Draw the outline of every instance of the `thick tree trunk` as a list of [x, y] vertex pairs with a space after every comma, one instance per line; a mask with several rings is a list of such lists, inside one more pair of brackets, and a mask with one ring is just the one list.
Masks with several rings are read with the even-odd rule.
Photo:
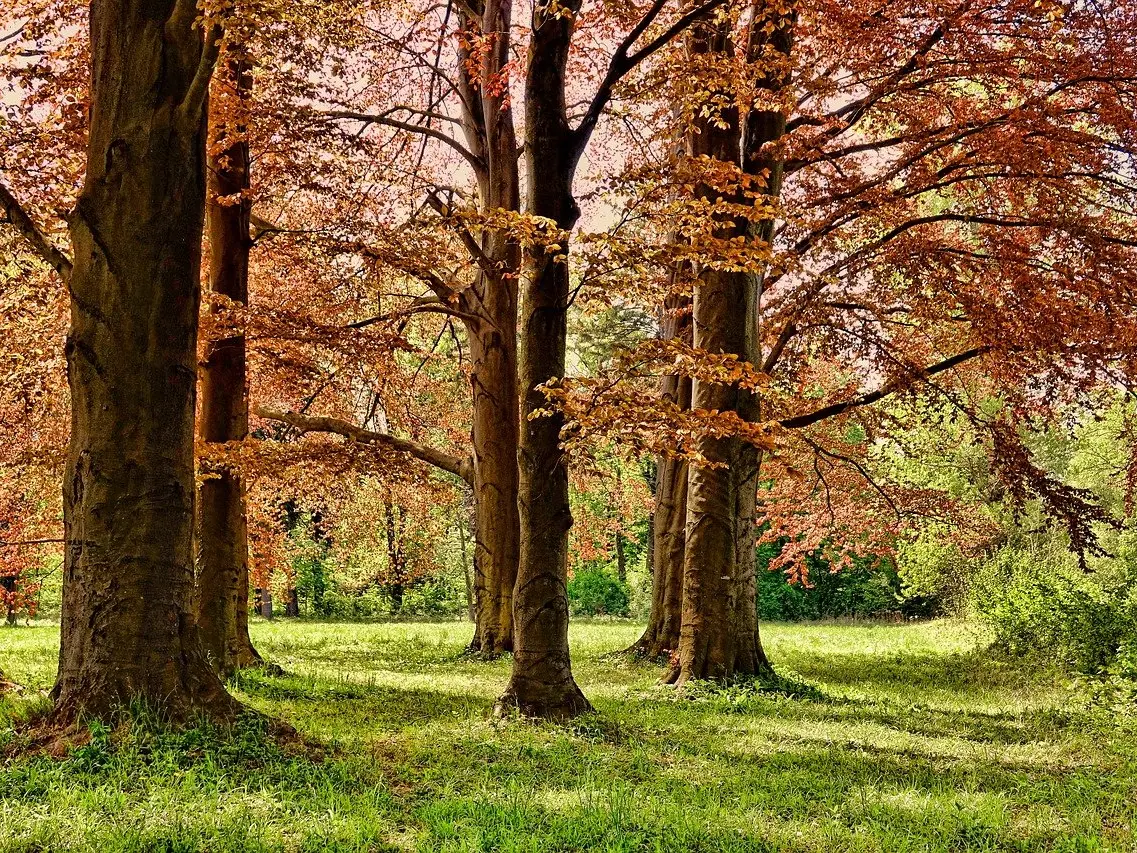
[[[572, 523], [566, 462], [560, 444], [563, 414], [529, 418], [548, 403], [539, 385], [564, 377], [570, 280], [564, 239], [555, 249], [536, 248], [531, 256], [522, 309], [520, 379], [523, 392], [520, 467], [521, 552], [514, 602], [515, 642], [511, 680], [499, 703], [499, 709], [517, 708], [524, 716], [565, 719], [590, 710], [590, 705], [572, 677], [568, 640], [567, 563], [568, 533]], [[526, 154], [529, 214], [550, 219], [561, 229], [571, 229], [581, 213], [571, 192], [579, 151], [568, 125], [565, 100], [565, 70], [575, 17], [581, 0], [570, 0], [557, 6], [535, 6], [526, 80]]]
[[[518, 498], [519, 401], [517, 355], [518, 272], [522, 263], [520, 247], [502, 231], [487, 228], [479, 248], [483, 259], [475, 286], [459, 295], [462, 311], [473, 319], [466, 322], [471, 348], [472, 432], [475, 515], [474, 598], [476, 628], [469, 650], [490, 659], [513, 649], [513, 595], [520, 553], [520, 521]], [[462, 126], [469, 147], [483, 163], [478, 175], [480, 201], [483, 212], [521, 210], [516, 136], [508, 89], [500, 84], [509, 60], [512, 3], [496, 0], [485, 4], [481, 19], [463, 18], [464, 28], [485, 35], [487, 50], [476, 60], [464, 51], [458, 81], [463, 97]]]
[[[632, 653], [652, 659], [665, 658], [678, 649], [682, 616], [683, 565], [685, 548], [688, 466], [685, 461], [674, 457], [660, 456], [657, 461], [655, 498], [656, 504], [652, 527], [652, 607], [648, 625], [643, 635], [631, 649]], [[691, 299], [685, 295], [667, 300], [662, 328], [662, 338], [691, 342]], [[673, 375], [661, 379], [660, 394], [684, 410], [690, 409], [692, 385], [690, 378]]]
[[205, 102], [213, 51], [204, 47], [193, 0], [120, 0], [91, 4], [92, 69], [87, 175], [70, 223], [74, 262], [71, 284], [71, 326], [66, 348], [72, 407], [71, 438], [64, 483], [65, 555], [61, 646], [55, 710], [56, 719], [68, 723], [82, 715], [107, 716], [130, 700], [143, 699], [178, 721], [197, 714], [229, 719], [238, 708], [204, 657], [193, 616], [194, 428], [201, 237], [205, 207]]
[[[238, 669], [262, 664], [261, 658], [253, 646], [248, 631], [248, 539], [244, 480], [238, 471], [221, 465], [201, 483], [198, 499], [197, 542], [198, 549], [195, 612], [204, 649], [219, 674], [226, 678]], [[217, 128], [220, 139], [229, 143], [209, 159], [207, 225], [210, 249], [210, 289], [240, 305], [247, 304], [250, 239], [249, 152], [243, 126]], [[249, 419], [246, 368], [246, 342], [243, 333], [213, 342], [200, 372], [201, 407], [198, 424], [199, 439], [212, 444], [246, 439]], [[226, 64], [227, 84], [232, 86], [237, 100], [247, 99], [251, 78], [249, 63], [234, 58]]]
[[[678, 664], [667, 678], [681, 684], [692, 679], [724, 680], [771, 671], [760, 642], [755, 603], [755, 516], [760, 450], [738, 438], [701, 438], [697, 449], [710, 465], [694, 467], [689, 471], [686, 547], [683, 582], [683, 614]], [[763, 276], [707, 267], [703, 270], [696, 285], [693, 311], [695, 347], [713, 353], [730, 353], [753, 365], [759, 362], [757, 310]], [[748, 115], [744, 141], [737, 110], [728, 106], [714, 116], [699, 116], [688, 143], [692, 154], [735, 164], [752, 175], [768, 171], [765, 193], [775, 197], [780, 190], [781, 166], [763, 146], [784, 134], [785, 122], [781, 111], [755, 111]], [[769, 47], [787, 57], [792, 20], [781, 13], [767, 13], [762, 2], [756, 2], [747, 54], [750, 62], [769, 61]], [[759, 398], [743, 388], [696, 380], [691, 405], [700, 409], [735, 412], [747, 422], [759, 419]], [[692, 53], [729, 55], [734, 51], [725, 25], [706, 21], [692, 32]], [[768, 241], [771, 233], [769, 219], [757, 226], [724, 220], [718, 236], [731, 237], [743, 235]], [[759, 83], [771, 91], [779, 86], [783, 69], [775, 68]], [[699, 196], [712, 200], [719, 194], [703, 186]]]

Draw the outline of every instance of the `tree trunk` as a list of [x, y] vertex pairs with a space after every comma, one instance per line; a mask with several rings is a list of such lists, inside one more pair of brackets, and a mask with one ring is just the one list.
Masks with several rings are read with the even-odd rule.
[[469, 557], [467, 545], [468, 541], [466, 508], [464, 507], [459, 519], [458, 530], [465, 584], [468, 618], [477, 625], [477, 611], [475, 603], [473, 568]]
[[[486, 228], [479, 248], [483, 259], [475, 285], [459, 295], [471, 346], [472, 434], [474, 478], [475, 539], [474, 570], [475, 632], [469, 650], [490, 659], [513, 649], [513, 595], [520, 553], [520, 521], [518, 498], [519, 401], [517, 355], [518, 274], [521, 264], [521, 247], [502, 230]], [[487, 50], [476, 59], [463, 49], [458, 83], [462, 91], [462, 124], [467, 143], [483, 163], [478, 174], [481, 211], [520, 211], [520, 198], [516, 135], [508, 89], [500, 84], [509, 60], [512, 3], [494, 0], [485, 4], [481, 19], [463, 18], [463, 28], [484, 35]]]
[[[696, 448], [707, 464], [691, 465], [688, 472], [686, 548], [683, 555], [683, 599], [678, 662], [666, 679], [681, 684], [692, 679], [726, 680], [770, 669], [758, 639], [755, 587], [754, 520], [758, 467], [758, 449], [737, 438], [700, 437]], [[750, 274], [718, 268], [705, 261], [695, 285], [694, 313], [694, 347], [712, 354], [732, 354], [751, 364], [758, 362], [756, 279]], [[687, 145], [692, 158], [704, 157], [741, 167], [741, 124], [733, 93], [727, 90], [713, 93], [712, 107], [695, 110]], [[691, 394], [691, 407], [719, 412], [734, 412], [749, 422], [757, 418], [757, 396], [739, 386], [695, 379]], [[691, 29], [688, 44], [694, 60], [732, 56], [733, 46], [728, 22], [707, 18]], [[729, 240], [746, 233], [747, 224], [725, 216], [715, 227], [714, 238]], [[700, 184], [697, 197], [713, 202], [722, 198], [723, 191]], [[740, 202], [745, 198], [739, 188], [728, 200]]]
[[[204, 648], [218, 673], [226, 678], [238, 669], [263, 663], [248, 634], [248, 538], [244, 479], [239, 472], [225, 465], [204, 472], [212, 476], [201, 483], [198, 500], [195, 612]], [[209, 159], [207, 219], [210, 251], [210, 289], [240, 305], [247, 305], [250, 239], [249, 150], [242, 125], [232, 126], [220, 125], [216, 130], [218, 142], [226, 145]], [[243, 333], [213, 342], [200, 372], [201, 406], [197, 433], [202, 442], [222, 444], [247, 438], [249, 420], [246, 369], [246, 342]], [[226, 63], [227, 83], [238, 101], [248, 100], [252, 72], [247, 61], [235, 58]]]
[[16, 626], [17, 620], [15, 602], [15, 595], [17, 587], [17, 578], [13, 575], [8, 575], [0, 578], [0, 589], [6, 608], [6, 623], [10, 626]]
[[[737, 438], [704, 437], [696, 447], [709, 464], [689, 470], [686, 545], [683, 580], [683, 612], [678, 664], [667, 678], [680, 684], [692, 679], [724, 680], [771, 671], [759, 639], [755, 596], [755, 512], [760, 450]], [[706, 267], [696, 283], [693, 314], [695, 347], [711, 353], [730, 353], [753, 365], [759, 361], [757, 312], [762, 275]], [[688, 142], [692, 155], [733, 163], [753, 175], [770, 170], [765, 192], [776, 196], [780, 187], [781, 166], [762, 147], [782, 136], [786, 123], [780, 111], [756, 111], [748, 116], [744, 142], [737, 109], [729, 105], [708, 116], [698, 112]], [[739, 387], [695, 380], [692, 405], [698, 409], [735, 412], [746, 421], [759, 419], [758, 395]], [[791, 20], [780, 13], [767, 13], [762, 2], [756, 2], [747, 54], [750, 62], [765, 60], [768, 45], [788, 56]], [[694, 54], [732, 55], [733, 48], [727, 26], [706, 21], [694, 29], [689, 43]], [[755, 229], [748, 223], [724, 220], [716, 236], [770, 240], [770, 222], [765, 220]], [[780, 84], [782, 70], [776, 69], [759, 82], [769, 90]], [[720, 194], [705, 186], [698, 191], [701, 198], [713, 200]], [[765, 23], [774, 21], [772, 35], [767, 34]]]
[[[548, 403], [539, 385], [564, 377], [570, 283], [566, 243], [562, 238], [555, 248], [536, 247], [530, 255], [522, 311], [520, 378], [523, 391], [520, 454], [520, 504], [522, 538], [517, 583], [514, 596], [515, 644], [510, 683], [498, 704], [499, 709], [517, 708], [524, 716], [564, 719], [590, 710], [590, 705], [572, 677], [568, 640], [567, 563], [568, 533], [572, 523], [567, 468], [559, 437], [564, 422], [563, 413], [529, 418]], [[535, 6], [526, 78], [526, 154], [529, 214], [550, 219], [561, 230], [571, 229], [581, 213], [572, 194], [572, 183], [580, 153], [568, 125], [565, 100], [565, 70], [579, 0], [570, 0], [557, 6]]]
[[63, 495], [66, 541], [60, 661], [55, 693], [55, 719], [69, 723], [84, 715], [105, 717], [132, 700], [143, 699], [176, 721], [200, 714], [217, 719], [231, 718], [238, 708], [204, 656], [193, 617], [194, 429], [201, 237], [205, 208], [205, 101], [214, 52], [204, 45], [193, 0], [122, 0], [91, 3], [91, 103], [86, 178], [70, 223], [74, 262], [71, 280], [71, 327], [66, 347], [73, 418]]
[[298, 591], [294, 586], [287, 589], [287, 595], [284, 614], [286, 617], [299, 618], [300, 614]]
[[627, 568], [623, 534], [618, 532], [615, 535], [615, 546], [617, 561], [617, 579], [621, 584], [625, 584], [627, 580]]
[[483, 310], [486, 315], [477, 334], [470, 337], [472, 365], [471, 379], [474, 405], [472, 436], [474, 469], [475, 546], [474, 573], [476, 632], [470, 648], [488, 659], [513, 650], [513, 593], [520, 553], [520, 520], [518, 504], [518, 445], [519, 435], [516, 360], [516, 284], [499, 283], [485, 288]]
[[[684, 460], [660, 455], [656, 466], [655, 511], [653, 515], [651, 552], [652, 560], [652, 606], [648, 625], [643, 635], [629, 650], [635, 654], [652, 659], [665, 658], [678, 649], [682, 616], [683, 565], [685, 548], [688, 466]], [[687, 296], [677, 296], [667, 300], [664, 307], [665, 314], [661, 332], [664, 339], [678, 339], [691, 343], [691, 299]], [[685, 411], [691, 407], [692, 384], [690, 378], [673, 375], [661, 379], [660, 394]]]

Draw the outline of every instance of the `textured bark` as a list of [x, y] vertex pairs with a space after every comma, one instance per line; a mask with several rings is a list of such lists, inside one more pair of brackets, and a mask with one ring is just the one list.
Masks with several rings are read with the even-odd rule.
[[[657, 459], [655, 496], [656, 504], [652, 527], [652, 607], [648, 625], [643, 635], [631, 649], [635, 653], [652, 659], [665, 658], [678, 649], [682, 619], [682, 588], [687, 502], [688, 465], [684, 460], [662, 456]], [[664, 307], [664, 318], [661, 331], [663, 339], [678, 339], [691, 343], [691, 299], [685, 295], [668, 299]], [[660, 395], [684, 409], [690, 409], [692, 385], [689, 378], [673, 375], [663, 377], [660, 384]]]
[[[479, 275], [473, 286], [459, 295], [460, 306], [465, 316], [471, 351], [472, 430], [475, 531], [474, 575], [475, 633], [469, 649], [487, 658], [513, 650], [513, 595], [520, 555], [520, 520], [518, 502], [519, 401], [517, 356], [518, 274], [521, 264], [520, 247], [500, 231], [486, 229], [480, 244]], [[517, 141], [508, 93], [499, 83], [509, 59], [512, 4], [506, 0], [487, 2], [480, 19], [464, 17], [464, 27], [487, 35], [490, 45], [476, 68], [464, 54], [458, 81], [463, 95], [463, 127], [468, 146], [482, 164], [478, 177], [481, 210], [520, 211]]]
[[518, 445], [519, 437], [516, 346], [516, 282], [487, 287], [484, 308], [488, 316], [481, 322], [480, 334], [470, 336], [472, 368], [471, 375], [474, 408], [472, 429], [475, 525], [474, 581], [476, 632], [470, 649], [490, 658], [513, 649], [513, 594], [520, 554], [520, 521], [518, 503]]
[[[201, 483], [198, 497], [195, 614], [205, 652], [218, 673], [226, 678], [238, 669], [263, 663], [248, 634], [248, 543], [245, 484], [238, 471], [221, 466]], [[232, 138], [230, 143], [210, 158], [208, 173], [209, 201], [206, 220], [210, 250], [209, 289], [241, 305], [247, 304], [250, 240], [249, 151], [243, 127], [221, 128], [217, 131]], [[213, 342], [200, 371], [201, 404], [197, 432], [202, 441], [216, 444], [246, 439], [249, 420], [246, 368], [246, 343], [243, 333]], [[247, 98], [251, 79], [249, 64], [235, 58], [226, 65], [227, 85], [233, 86], [238, 98]]]
[[[712, 464], [689, 469], [686, 544], [683, 578], [683, 611], [678, 663], [667, 678], [681, 684], [692, 679], [724, 680], [771, 671], [759, 637], [755, 597], [756, 491], [761, 458], [759, 449], [736, 438], [701, 438], [697, 450]], [[695, 347], [714, 353], [731, 353], [752, 364], [759, 363], [757, 311], [763, 276], [706, 268], [696, 282], [693, 310]], [[688, 142], [692, 154], [735, 163], [752, 175], [769, 171], [766, 193], [775, 196], [780, 192], [781, 164], [765, 146], [784, 135], [785, 121], [781, 111], [752, 111], [743, 130], [737, 111], [728, 107], [713, 121], [697, 116]], [[763, 3], [755, 2], [748, 56], [751, 62], [769, 58], [769, 48], [788, 56], [793, 20], [780, 14], [767, 13]], [[745, 420], [756, 421], [760, 415], [758, 395], [737, 387], [696, 380], [691, 405], [701, 409], [735, 412]], [[693, 29], [689, 45], [694, 53], [732, 53], [733, 47], [725, 25], [708, 21]], [[773, 223], [765, 219], [756, 228], [748, 223], [723, 222], [722, 236], [748, 235], [752, 239], [769, 240]], [[760, 84], [772, 90], [780, 85], [782, 72], [774, 68]], [[702, 197], [714, 199], [715, 195], [705, 186], [698, 191]]]
[[204, 44], [192, 0], [111, 0], [91, 4], [91, 103], [86, 178], [70, 222], [74, 266], [70, 280], [71, 326], [66, 348], [72, 406], [71, 437], [64, 484], [65, 556], [61, 646], [54, 715], [63, 723], [88, 715], [107, 717], [120, 705], [141, 698], [176, 720], [199, 714], [225, 720], [238, 709], [203, 654], [193, 618], [194, 428], [201, 236], [205, 209], [205, 99], [215, 51]]
[[[498, 709], [516, 708], [525, 716], [564, 719], [591, 709], [572, 676], [568, 644], [567, 559], [568, 533], [572, 523], [568, 491], [568, 472], [560, 442], [563, 414], [529, 418], [548, 402], [538, 386], [564, 376], [570, 280], [564, 240], [557, 249], [536, 248], [529, 259], [522, 310], [520, 379], [523, 392], [520, 467], [521, 552], [514, 599], [515, 643], [511, 678]], [[529, 214], [550, 219], [561, 229], [571, 229], [581, 213], [572, 194], [572, 183], [580, 153], [579, 145], [569, 128], [565, 100], [565, 69], [579, 0], [535, 6], [526, 80], [526, 159]]]

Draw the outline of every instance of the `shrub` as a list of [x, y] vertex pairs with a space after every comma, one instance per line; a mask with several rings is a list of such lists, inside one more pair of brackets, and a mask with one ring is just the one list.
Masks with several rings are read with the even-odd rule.
[[996, 646], [1006, 653], [1019, 656], [1042, 656], [1079, 672], [1094, 674], [1113, 669], [1134, 669], [1134, 652], [1137, 648], [1137, 574], [1125, 560], [1102, 566], [1101, 572], [1084, 573], [1074, 558], [1058, 546], [1030, 550], [1005, 546], [978, 569], [972, 592], [972, 613], [993, 630]]
[[629, 615], [630, 596], [628, 587], [600, 568], [586, 568], [576, 572], [569, 581], [567, 588], [570, 610], [573, 615], [592, 616], [607, 615], [625, 617]]
[[400, 615], [409, 616], [440, 617], [454, 617], [465, 613], [467, 606], [464, 585], [454, 582], [453, 578], [442, 576], [436, 576], [409, 585], [405, 591]]
[[869, 618], [899, 612], [916, 616], [932, 615], [923, 599], [914, 598], [910, 600], [901, 595], [901, 581], [893, 565], [886, 561], [855, 560], [853, 566], [833, 572], [827, 562], [812, 556], [808, 558], [809, 585], [791, 584], [782, 573], [770, 571], [766, 568], [779, 551], [778, 545], [766, 544], [758, 549], [757, 599], [758, 615], [761, 620], [780, 621], [795, 621], [841, 617]]

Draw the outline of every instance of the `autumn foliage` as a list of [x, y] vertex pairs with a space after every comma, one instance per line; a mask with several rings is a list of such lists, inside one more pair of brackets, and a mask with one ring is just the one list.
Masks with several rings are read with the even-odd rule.
[[[259, 588], [292, 570], [285, 502], [350, 535], [353, 560], [381, 562], [383, 582], [401, 587], [430, 572], [445, 511], [475, 517], [472, 588], [479, 619], [471, 650], [515, 653], [509, 703], [551, 717], [587, 708], [568, 667], [566, 581], [570, 546], [584, 561], [615, 553], [638, 506], [662, 507], [669, 521], [651, 534], [657, 592], [670, 559], [676, 594], [655, 596], [656, 608], [684, 608], [652, 653], [686, 648], [681, 681], [768, 669], [754, 623], [754, 548], [777, 544], [773, 567], [806, 584], [811, 556], [836, 567], [889, 556], [914, 524], [933, 520], [973, 537], [968, 506], [949, 493], [890, 479], [879, 461], [927, 406], [946, 407], [984, 437], [995, 474], [1018, 505], [1037, 498], [1080, 556], [1102, 553], [1097, 534], [1117, 520], [1090, 495], [1048, 474], [1023, 443], [1024, 429], [1062, 428], [1064, 412], [1099, 412], [1132, 382], [1137, 341], [1137, 4], [1020, 0], [886, 4], [864, 0], [747, 0], [451, 4], [244, 1], [202, 5], [196, 30], [217, 52], [204, 154], [210, 156], [212, 216], [238, 213], [244, 293], [224, 293], [207, 274], [195, 347], [205, 377], [223, 348], [241, 341], [241, 370], [230, 378], [248, 427], [226, 435], [197, 431], [197, 485], [224, 480], [241, 496], [249, 574]], [[83, 182], [90, 96], [87, 6], [77, 0], [13, 0], [0, 15], [0, 186], [3, 331], [0, 412], [11, 439], [0, 451], [0, 581], [8, 608], [30, 611], [48, 545], [18, 542], [61, 538], [58, 489], [69, 418], [62, 360], [71, 259], [66, 230]], [[730, 638], [704, 638], [716, 599], [735, 607]], [[723, 590], [699, 587], [711, 551], [721, 563]], [[625, 318], [593, 342], [585, 334], [599, 316]], [[718, 663], [691, 663], [707, 646], [731, 648]], [[210, 226], [203, 251], [218, 251], [223, 231]], [[661, 477], [627, 477], [639, 465]]]

